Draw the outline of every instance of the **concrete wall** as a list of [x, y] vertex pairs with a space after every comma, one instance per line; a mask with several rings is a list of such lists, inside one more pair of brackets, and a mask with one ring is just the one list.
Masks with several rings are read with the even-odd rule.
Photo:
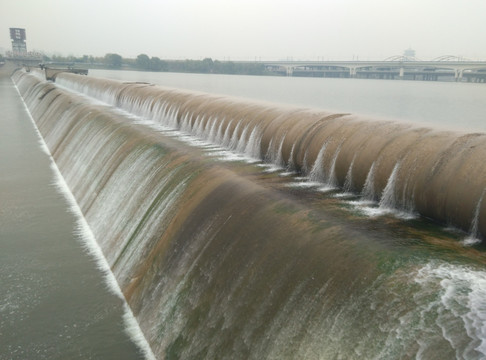
[[0, 65], [0, 78], [9, 77], [12, 75], [15, 70], [22, 67], [21, 63], [20, 65], [15, 62], [8, 60], [7, 59], [3, 65]]

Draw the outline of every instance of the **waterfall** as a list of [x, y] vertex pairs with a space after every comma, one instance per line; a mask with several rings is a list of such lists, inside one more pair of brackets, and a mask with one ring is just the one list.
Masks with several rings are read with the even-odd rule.
[[322, 146], [317, 156], [313, 166], [308, 176], [310, 181], [313, 182], [321, 182], [325, 180], [325, 172], [323, 162], [324, 157], [327, 145], [327, 142], [322, 145]]
[[386, 185], [384, 189], [378, 206], [382, 209], [393, 209], [398, 208], [395, 192], [395, 185], [397, 178], [397, 174], [400, 167], [400, 163], [397, 163], [394, 167], [389, 177]]
[[[230, 122], [226, 127], [221, 144], [224, 147], [229, 147], [231, 142], [230, 131], [231, 126], [233, 122], [233, 120], [232, 118]], [[237, 130], [236, 128], [235, 131]]]
[[[188, 113], [186, 113], [182, 120], [180, 125], [179, 128], [182, 131], [186, 132], [190, 132], [190, 120], [192, 116], [192, 114]], [[178, 127], [173, 127], [176, 128]]]
[[374, 185], [375, 167], [375, 162], [373, 162], [369, 170], [362, 190], [361, 195], [364, 200], [371, 201], [375, 201], [377, 197], [375, 191]]
[[341, 145], [339, 145], [333, 157], [330, 168], [329, 175], [329, 176], [326, 182], [326, 185], [331, 188], [336, 188], [338, 185], [338, 181], [336, 175], [336, 165], [337, 159], [341, 150]]
[[235, 148], [236, 152], [240, 153], [244, 153], [247, 144], [247, 140], [248, 126], [249, 128], [248, 124], [243, 130], [236, 144]]
[[216, 143], [216, 139], [217, 133], [218, 122], [216, 117], [213, 117], [211, 122], [210, 127], [209, 133], [207, 137], [207, 140], [212, 143]]
[[[218, 130], [219, 145], [234, 152], [238, 152], [240, 156], [248, 156], [250, 140], [255, 151], [250, 156], [255, 159], [271, 159], [273, 165], [282, 167], [279, 153], [287, 158], [293, 149], [293, 168], [309, 176], [313, 166], [307, 161], [314, 161], [315, 152], [309, 153], [310, 149], [314, 149], [330, 138], [342, 142], [341, 153], [334, 166], [336, 170], [334, 183], [344, 184], [346, 175], [343, 171], [343, 160], [349, 162], [355, 154], [359, 154], [353, 167], [353, 184], [367, 184], [364, 198], [377, 200], [377, 194], [383, 193], [388, 179], [382, 178], [389, 174], [383, 169], [376, 174], [363, 172], [365, 167], [370, 168], [373, 163], [384, 156], [399, 161], [406, 152], [411, 159], [415, 154], [416, 162], [403, 162], [400, 176], [408, 176], [407, 181], [400, 181], [396, 194], [404, 194], [400, 200], [400, 206], [444, 223], [453, 223], [463, 229], [468, 229], [470, 223], [465, 211], [456, 212], [457, 208], [468, 208], [470, 204], [464, 204], [463, 200], [470, 188], [484, 187], [484, 182], [476, 183], [474, 179], [486, 179], [486, 168], [481, 161], [486, 151], [486, 134], [464, 134], [416, 128], [410, 125], [393, 122], [384, 122], [347, 115], [327, 113], [302, 109], [292, 110], [280, 108], [273, 105], [259, 105], [249, 101], [154, 86], [150, 84], [122, 83], [110, 80], [76, 76], [72, 74], [60, 74], [57, 81], [65, 86], [73, 88], [144, 117], [157, 119], [163, 108], [168, 119], [164, 120], [169, 127], [185, 119], [189, 113], [194, 122], [191, 133], [199, 132], [202, 140], [217, 143], [214, 131]], [[446, 206], [440, 190], [448, 178], [446, 187], [452, 187], [459, 182], [464, 185], [451, 191]], [[328, 182], [333, 160], [328, 167], [322, 167], [319, 181]], [[257, 123], [260, 136], [251, 136]], [[285, 136], [281, 151], [278, 151], [279, 142]], [[258, 148], [268, 154], [255, 154]], [[367, 179], [367, 175], [379, 177]], [[411, 177], [412, 164], [415, 170]]]
[[353, 179], [353, 168], [356, 157], [356, 154], [355, 154], [346, 174], [345, 181], [344, 180], [343, 190], [348, 193], [352, 192], [354, 188]]
[[278, 147], [278, 149], [276, 155], [273, 160], [273, 164], [274, 163], [278, 166], [283, 168], [285, 167], [285, 163], [283, 159], [282, 151], [284, 142], [285, 140], [285, 136], [283, 136]]
[[[217, 132], [214, 139], [214, 142], [220, 145], [223, 145], [224, 143], [223, 125], [225, 121], [224, 117], [220, 122], [218, 128], [217, 127]], [[255, 127], [254, 131], [256, 129]]]
[[234, 130], [229, 142], [228, 146], [227, 146], [228, 148], [233, 150], [237, 148], [239, 140], [238, 133], [241, 124], [242, 123], [238, 122]]
[[[175, 128], [179, 127], [176, 125], [178, 124], [177, 120], [178, 108], [175, 106], [171, 106], [168, 111], [166, 120], [165, 121], [166, 124], [171, 127]], [[192, 115], [188, 118], [190, 119], [192, 116]]]
[[273, 146], [274, 139], [273, 136], [270, 140], [266, 153], [264, 157], [264, 161], [269, 163], [272, 162], [273, 158], [274, 151], [272, 150]]
[[286, 170], [289, 172], [293, 172], [296, 170], [294, 162], [294, 156], [295, 146], [295, 142], [292, 146], [289, 157], [287, 163], [287, 165]]
[[[380, 208], [399, 207], [403, 201], [397, 194], [415, 193], [414, 202], [418, 212], [437, 221], [449, 221], [482, 236], [486, 224], [481, 206], [484, 193], [486, 138], [482, 134], [428, 133], [420, 143], [407, 127], [375, 123], [350, 116], [284, 108], [139, 84], [132, 84], [60, 74], [59, 80], [92, 94], [113, 99], [117, 109], [101, 106], [24, 73], [16, 74], [15, 81], [41, 133], [104, 254], [156, 358], [236, 358], [249, 359], [294, 358], [391, 359], [399, 357], [441, 359], [458, 357], [485, 358], [484, 265], [474, 249], [461, 249], [462, 253], [452, 255], [455, 243], [439, 244], [444, 236], [377, 220], [370, 221], [342, 209], [335, 198], [282, 185], [292, 181], [245, 163], [222, 163], [173, 136], [139, 124], [117, 108], [150, 117], [153, 111], [164, 112], [163, 119], [151, 119], [182, 131], [186, 137], [220, 138], [223, 146], [262, 159], [265, 151], [270, 159], [302, 170], [314, 181], [363, 186], [362, 198], [374, 201], [381, 192]], [[410, 246], [403, 238], [392, 237], [403, 229], [424, 246]], [[403, 154], [408, 150], [423, 154], [412, 165]], [[325, 155], [332, 159], [326, 168]]]
[[192, 126], [191, 127], [190, 132], [194, 135], [198, 137], [200, 137], [204, 134], [202, 134], [204, 123], [203, 124], [204, 116], [205, 115], [197, 115], [197, 116]]
[[244, 154], [250, 158], [259, 159], [261, 152], [260, 146], [261, 140], [261, 135], [257, 125], [255, 126], [252, 131], [249, 138], [248, 142], [244, 150]]
[[468, 246], [476, 244], [482, 242], [479, 230], [479, 221], [480, 217], [481, 207], [485, 193], [486, 193], [486, 189], [484, 189], [479, 199], [475, 208], [473, 219], [472, 219], [468, 237], [467, 237], [463, 241], [464, 244]]

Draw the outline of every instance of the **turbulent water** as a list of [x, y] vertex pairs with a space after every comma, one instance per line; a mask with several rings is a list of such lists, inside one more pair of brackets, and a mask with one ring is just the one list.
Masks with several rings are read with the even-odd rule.
[[58, 76], [54, 85], [27, 73], [17, 72], [14, 78], [62, 174], [77, 201], [155, 355], [160, 358], [323, 359], [410, 359], [486, 358], [486, 274], [481, 239], [486, 230], [486, 204], [482, 201], [486, 185], [486, 134], [463, 134], [310, 109], [293, 108], [161, 87], [143, 83], [129, 83], [64, 74]]

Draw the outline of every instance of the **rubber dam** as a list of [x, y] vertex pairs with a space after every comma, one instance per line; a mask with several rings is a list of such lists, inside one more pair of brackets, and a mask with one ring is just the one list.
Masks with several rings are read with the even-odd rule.
[[486, 135], [481, 133], [459, 133], [411, 124], [362, 118], [356, 115], [332, 113], [161, 87], [146, 83], [129, 83], [70, 74], [58, 74], [55, 83], [45, 81], [39, 74], [18, 71], [12, 76], [43, 138], [96, 239], [155, 357], [162, 359], [295, 359], [402, 359], [486, 358], [485, 257], [480, 240], [486, 232], [486, 205], [483, 200], [486, 185]]

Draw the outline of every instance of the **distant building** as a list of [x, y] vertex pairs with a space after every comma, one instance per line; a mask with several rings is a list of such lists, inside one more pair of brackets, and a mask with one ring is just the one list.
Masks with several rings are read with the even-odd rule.
[[10, 36], [12, 43], [12, 50], [5, 53], [7, 59], [19, 62], [22, 61], [22, 64], [28, 64], [32, 65], [33, 62], [37, 62], [42, 61], [43, 55], [39, 52], [27, 52], [26, 39], [26, 33], [25, 29], [21, 28], [10, 28]]
[[27, 49], [25, 39], [26, 41], [26, 34], [25, 29], [19, 28], [10, 28], [10, 37], [12, 41], [12, 53], [22, 55], [27, 54]]
[[415, 54], [416, 54], [415, 50], [414, 50], [410, 48], [405, 50], [403, 55], [405, 56], [403, 57], [411, 58], [415, 58]]

